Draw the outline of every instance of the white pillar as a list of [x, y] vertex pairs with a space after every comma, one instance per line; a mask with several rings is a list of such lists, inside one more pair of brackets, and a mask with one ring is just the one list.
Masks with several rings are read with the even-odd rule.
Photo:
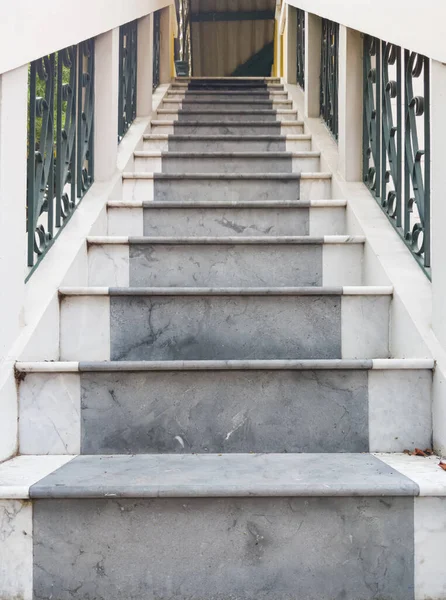
[[285, 81], [290, 84], [296, 84], [297, 80], [297, 10], [295, 7], [288, 4], [287, 7], [287, 15], [285, 33], [285, 74], [284, 72]]
[[137, 67], [137, 117], [143, 117], [151, 116], [152, 111], [152, 95], [153, 73], [153, 13], [138, 20], [137, 53], [138, 58]]
[[173, 33], [171, 30], [170, 7], [169, 5], [161, 10], [160, 27], [160, 84], [170, 83], [172, 78], [171, 76], [172, 62], [172, 37]]
[[95, 181], [107, 181], [114, 173], [117, 166], [118, 134], [118, 104], [119, 82], [119, 28], [115, 28], [97, 37], [95, 43], [95, 177]]
[[445, 167], [446, 153], [445, 145], [446, 133], [446, 66], [439, 62], [431, 60], [431, 67], [431, 200], [432, 272], [432, 286], [433, 300], [432, 325], [434, 333], [444, 348], [446, 348], [446, 272], [445, 264], [446, 246], [445, 230], [446, 216], [446, 204], [444, 200], [446, 187], [446, 171]]
[[322, 22], [320, 17], [306, 12], [305, 19], [305, 103], [304, 112], [306, 117], [315, 118], [320, 117], [320, 71], [321, 49]]
[[28, 67], [27, 65], [1, 75], [0, 80], [0, 248], [0, 279], [3, 292], [0, 296], [0, 362], [19, 334], [25, 286], [24, 282], [26, 274], [26, 205], [27, 183], [27, 108], [28, 86]]
[[363, 94], [363, 74], [362, 55], [363, 49], [361, 36], [359, 32], [340, 25], [339, 34], [339, 87], [338, 91], [339, 125], [338, 145], [339, 149], [339, 162], [338, 167], [339, 171], [346, 181], [362, 181], [362, 138], [363, 130], [362, 126]]

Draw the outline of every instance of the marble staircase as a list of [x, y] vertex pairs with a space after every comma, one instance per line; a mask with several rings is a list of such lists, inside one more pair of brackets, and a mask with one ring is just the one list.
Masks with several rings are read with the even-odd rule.
[[365, 284], [364, 263], [367, 239], [347, 234], [345, 201], [332, 198], [331, 174], [320, 170], [320, 154], [312, 150], [312, 140], [279, 79], [175, 79], [134, 158], [134, 170], [123, 175], [122, 199], [108, 202], [108, 236], [87, 238], [88, 286], [60, 288], [60, 361], [18, 363], [20, 456], [0, 466], [0, 494], [16, 508], [26, 505], [32, 516], [32, 533], [25, 542], [32, 561], [33, 600], [253, 600], [425, 600], [432, 597], [431, 577], [444, 579], [444, 594], [434, 598], [446, 600], [446, 580], [438, 547], [446, 542], [446, 524], [432, 524], [431, 513], [446, 494], [435, 460], [403, 455], [404, 449], [427, 448], [432, 444], [431, 394], [433, 361], [394, 355], [390, 333], [393, 288]]

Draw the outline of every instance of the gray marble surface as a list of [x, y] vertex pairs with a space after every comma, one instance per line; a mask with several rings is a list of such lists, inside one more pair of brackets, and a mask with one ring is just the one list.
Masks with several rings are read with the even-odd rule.
[[416, 496], [419, 492], [418, 485], [377, 458], [369, 454], [306, 454], [163, 454], [96, 456], [79, 456], [30, 487], [30, 498], [97, 498], [114, 496], [134, 498], [143, 497], [185, 497], [306, 496]]
[[215, 157], [212, 152], [208, 152], [207, 155], [187, 156], [173, 156], [168, 154], [163, 154], [162, 159], [162, 172], [167, 174], [184, 173], [285, 173], [291, 173], [293, 169], [293, 160], [291, 155], [284, 152], [282, 156], [256, 155], [244, 157], [235, 155], [228, 154], [224, 156], [217, 154]]
[[216, 178], [210, 175], [207, 179], [192, 178], [178, 179], [167, 176], [163, 178], [155, 177], [154, 182], [154, 201], [161, 201], [203, 200], [226, 201], [273, 200], [279, 198], [283, 200], [298, 200], [300, 196], [300, 182], [298, 178], [281, 179], [275, 178], [264, 179], [260, 178]]
[[[262, 245], [244, 244], [231, 245], [227, 244], [189, 244], [181, 245], [157, 244], [153, 245], [132, 243], [129, 247], [130, 257], [130, 285], [135, 287], [200, 286], [206, 287], [233, 286], [322, 286], [322, 244], [297, 245], [291, 244]], [[273, 270], [270, 265], [275, 265]]]
[[178, 111], [178, 121], [181, 122], [209, 121], [224, 122], [253, 121], [276, 122], [277, 116], [275, 110], [259, 110], [253, 111], [245, 109], [239, 109], [231, 111], [223, 108], [220, 110], [216, 109], [207, 111], [194, 109], [196, 111]]
[[266, 139], [259, 139], [251, 138], [245, 139], [242, 137], [225, 140], [222, 136], [213, 140], [207, 139], [195, 140], [192, 135], [188, 138], [178, 139], [178, 137], [170, 136], [168, 143], [168, 147], [169, 151], [178, 152], [196, 152], [200, 151], [205, 152], [234, 152], [242, 150], [246, 152], [256, 152], [267, 151], [271, 152], [286, 151], [286, 141], [285, 137], [270, 137], [262, 136]]
[[[210, 100], [202, 99], [190, 99], [187, 96], [181, 103], [181, 113], [200, 110], [207, 111], [211, 111], [217, 109], [233, 111], [241, 110], [241, 111], [249, 109], [250, 112], [254, 112], [259, 110], [264, 111], [266, 110], [273, 111], [273, 101], [266, 99], [238, 99], [214, 98]], [[163, 105], [164, 108], [169, 108], [171, 103], [168, 103]]]
[[369, 451], [368, 428], [367, 371], [190, 371], [130, 373], [84, 373], [81, 378], [81, 453], [86, 454], [106, 454], [212, 452], [363, 452]]
[[250, 235], [309, 235], [309, 208], [252, 208], [224, 207], [220, 208], [200, 206], [196, 208], [152, 208], [144, 210], [144, 235], [150, 236], [215, 235], [245, 236]]
[[414, 600], [413, 502], [412, 498], [251, 498], [241, 499], [222, 498], [216, 499], [110, 500], [58, 500], [36, 501], [34, 511], [34, 600], [124, 600], [156, 599], [161, 600], [254, 600], [378, 600]]
[[111, 360], [158, 360], [224, 359], [341, 358], [341, 298], [336, 296], [162, 296], [111, 296], [110, 301]]
[[174, 124], [174, 133], [180, 135], [281, 135], [281, 124], [279, 121], [271, 122], [261, 122], [251, 123], [246, 121], [242, 122], [210, 122], [208, 121], [199, 123], [198, 121], [185, 123], [176, 121]]

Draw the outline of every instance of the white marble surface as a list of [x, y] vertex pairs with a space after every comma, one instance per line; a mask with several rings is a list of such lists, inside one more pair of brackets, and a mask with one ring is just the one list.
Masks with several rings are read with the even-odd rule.
[[289, 136], [286, 140], [286, 151], [288, 152], [303, 151], [312, 149], [312, 145], [311, 136], [307, 135], [301, 134], [301, 136]]
[[[92, 286], [129, 287], [129, 247], [127, 243], [121, 244], [101, 244], [97, 243], [88, 245], [88, 284]], [[142, 214], [141, 216], [141, 226], [142, 224]]]
[[19, 450], [21, 454], [41, 455], [52, 454], [75, 454], [80, 453], [80, 375], [75, 373], [29, 373], [19, 387]]
[[446, 498], [423, 498], [415, 498], [414, 513], [415, 577], [415, 600], [421, 600], [442, 599], [446, 597], [446, 571], [445, 562], [446, 540]]
[[30, 486], [51, 473], [74, 458], [72, 455], [48, 456], [19, 456], [10, 460], [0, 464], [0, 499], [25, 499], [29, 498], [29, 490]]
[[[361, 243], [345, 243], [341, 244], [323, 244], [323, 286], [354, 286], [362, 284], [363, 264], [363, 253], [364, 245]], [[310, 217], [310, 228], [311, 226], [311, 215]]]
[[136, 207], [120, 207], [108, 206], [108, 235], [116, 235], [139, 236], [143, 236], [143, 210], [142, 206]]
[[173, 121], [161, 119], [157, 119], [152, 121], [151, 125], [153, 134], [159, 134], [170, 135], [174, 134], [174, 128]]
[[319, 174], [317, 173], [303, 173], [300, 183], [300, 200], [310, 200], [331, 199], [331, 176], [327, 177], [324, 173]]
[[156, 173], [162, 172], [162, 159], [160, 155], [156, 156], [144, 156], [135, 153], [135, 170], [140, 171]]
[[400, 452], [405, 449], [426, 448], [431, 445], [432, 427], [432, 405], [431, 401], [432, 371], [428, 370], [401, 371], [373, 370], [368, 373], [369, 383], [369, 436], [370, 452]]
[[389, 358], [389, 311], [391, 296], [381, 295], [377, 296], [369, 295], [365, 296], [351, 295], [342, 297], [342, 359], [367, 358]]
[[320, 169], [320, 155], [304, 155], [302, 156], [293, 156], [292, 161], [292, 172], [318, 172]]
[[33, 546], [32, 507], [31, 503], [15, 500], [0, 500], [0, 598], [7, 600], [32, 600], [33, 594]]
[[154, 183], [153, 179], [146, 179], [127, 178], [123, 180], [123, 201], [153, 201], [154, 197]]
[[440, 458], [437, 456], [426, 457], [412, 456], [404, 454], [390, 454], [374, 453], [375, 456], [393, 468], [414, 481], [420, 487], [420, 496], [437, 496], [441, 497], [446, 496], [446, 472], [439, 467]]
[[108, 296], [104, 295], [90, 296], [83, 295], [81, 296], [65, 296], [61, 301], [60, 360], [74, 361], [81, 360], [110, 360], [110, 301]]
[[281, 126], [281, 135], [296, 135], [304, 133], [304, 126], [303, 122], [299, 121], [291, 122], [293, 121], [285, 121], [287, 122], [282, 121]]
[[320, 237], [327, 235], [341, 235], [345, 233], [346, 229], [346, 225], [345, 221], [346, 217], [346, 213], [345, 206], [333, 207], [312, 207], [310, 209], [310, 230], [309, 232], [311, 236]]
[[154, 137], [152, 138], [148, 136], [144, 137], [143, 149], [150, 151], [168, 151], [168, 138], [162, 139]]

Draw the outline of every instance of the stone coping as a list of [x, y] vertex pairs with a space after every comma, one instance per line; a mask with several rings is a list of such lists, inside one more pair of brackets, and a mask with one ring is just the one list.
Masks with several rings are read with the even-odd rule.
[[389, 296], [393, 294], [393, 286], [366, 286], [322, 287], [258, 287], [244, 288], [238, 287], [222, 288], [174, 287], [159, 287], [145, 288], [127, 287], [123, 288], [111, 287], [60, 287], [59, 296]]
[[153, 245], [157, 244], [176, 245], [278, 245], [318, 245], [329, 244], [333, 245], [340, 244], [364, 244], [366, 240], [364, 236], [331, 235], [322, 237], [302, 236], [242, 236], [238, 237], [234, 236], [226, 236], [222, 237], [214, 236], [165, 237], [161, 236], [156, 237], [148, 236], [141, 237], [133, 236], [91, 236], [87, 237], [87, 244], [92, 245]]
[[343, 359], [321, 360], [216, 360], [202, 361], [198, 360], [182, 361], [82, 361], [78, 362], [72, 361], [17, 362], [15, 368], [17, 373], [59, 373], [104, 372], [183, 371], [205, 371], [298, 370], [418, 370], [432, 370], [435, 366], [434, 359], [420, 359], [381, 359], [349, 360]]
[[110, 208], [133, 208], [156, 209], [189, 209], [204, 208], [208, 209], [235, 208], [271, 208], [275, 209], [280, 208], [298, 209], [319, 208], [344, 208], [348, 205], [346, 200], [334, 200], [328, 199], [326, 200], [263, 200], [241, 201], [214, 201], [210, 200], [178, 201], [143, 201], [139, 200], [135, 201], [110, 200], [107, 205]]
[[224, 497], [345, 496], [417, 496], [420, 492], [417, 484], [379, 459], [369, 454], [221, 454], [201, 455], [147, 455], [79, 456], [30, 487], [30, 498], [37, 498], [186, 497]]

